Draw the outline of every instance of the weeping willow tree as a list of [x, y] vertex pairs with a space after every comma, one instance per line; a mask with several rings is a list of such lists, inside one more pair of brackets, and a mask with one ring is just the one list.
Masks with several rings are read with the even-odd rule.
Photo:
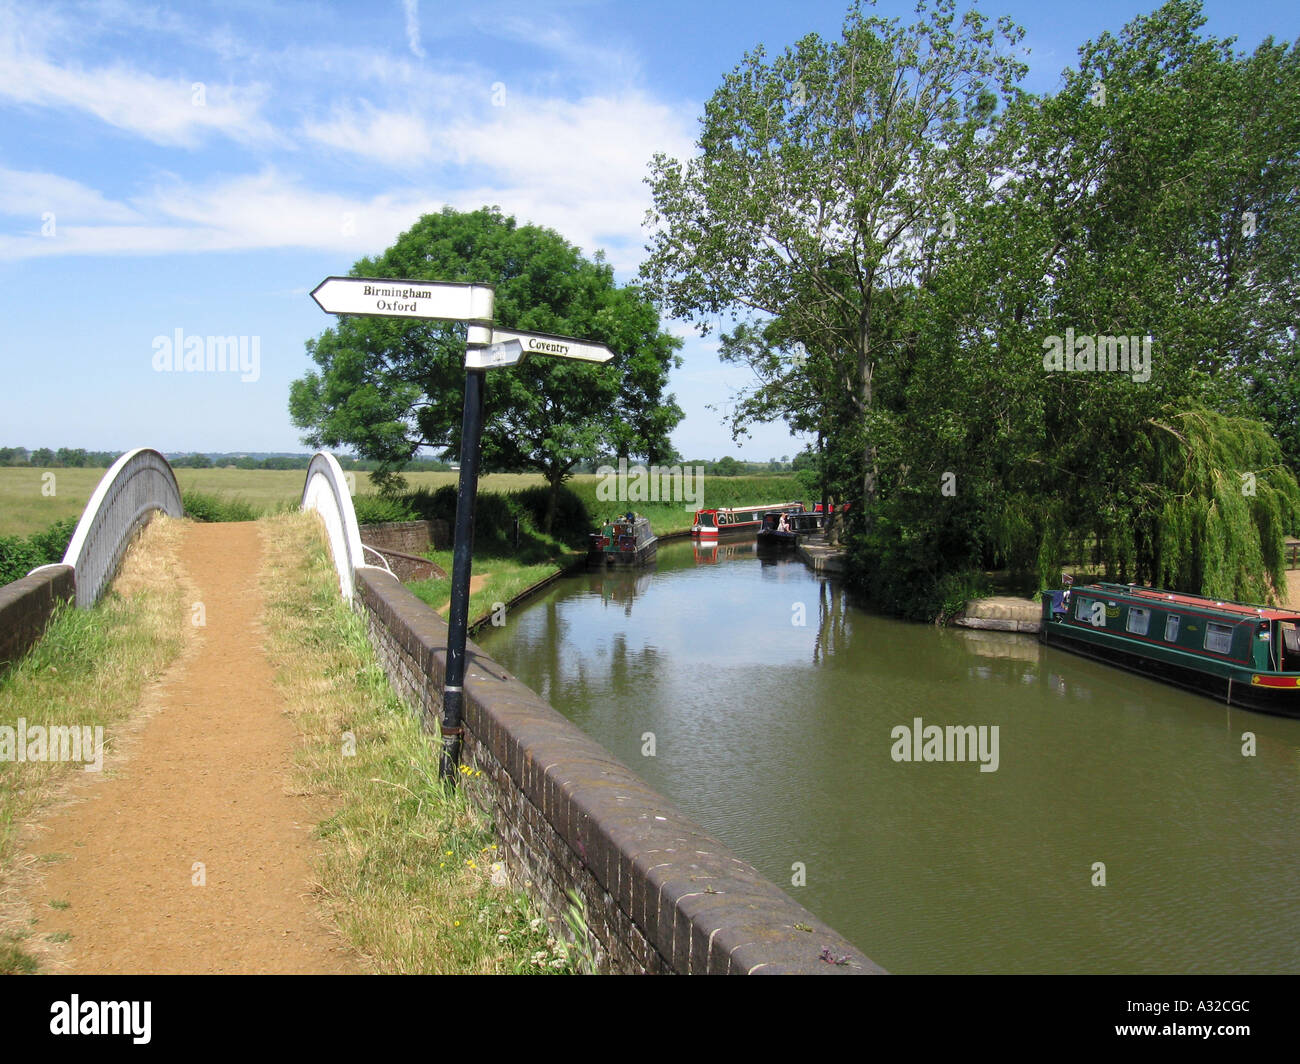
[[1282, 449], [1262, 422], [1198, 408], [1146, 420], [1136, 435], [1129, 481], [1116, 487], [1108, 503], [1082, 509], [1061, 496], [1039, 507], [1036, 520], [1022, 509], [1016, 544], [1024, 549], [1026, 522], [1037, 529], [1037, 575], [1046, 587], [1055, 584], [1063, 561], [1082, 559], [1099, 565], [1107, 577], [1215, 597], [1271, 603], [1285, 584], [1284, 542], [1287, 532], [1300, 530], [1300, 487], [1284, 462]]
[[1300, 488], [1286, 465], [1280, 446], [1262, 422], [1205, 411], [1193, 411], [1151, 424], [1149, 457], [1159, 488], [1152, 488], [1150, 510], [1158, 508], [1156, 520], [1144, 519], [1137, 532], [1150, 553], [1140, 555], [1139, 576], [1158, 586], [1195, 590], [1207, 595], [1253, 601], [1272, 601], [1276, 590], [1285, 588], [1284, 540], [1288, 531], [1300, 530]]

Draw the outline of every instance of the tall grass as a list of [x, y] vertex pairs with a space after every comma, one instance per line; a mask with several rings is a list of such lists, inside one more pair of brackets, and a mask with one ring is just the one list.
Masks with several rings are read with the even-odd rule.
[[266, 518], [264, 573], [268, 647], [289, 711], [303, 737], [297, 771], [299, 789], [326, 800], [336, 810], [316, 828], [325, 848], [317, 871], [324, 902], [369, 969], [381, 973], [566, 973], [576, 966], [559, 928], [549, 926], [525, 896], [505, 884], [497, 847], [486, 820], [468, 801], [465, 790], [483, 783], [466, 769], [459, 789], [448, 789], [438, 777], [436, 740], [425, 734], [413, 712], [393, 693], [367, 639], [364, 622], [343, 604], [318, 524], [311, 515], [293, 514]]
[[45, 529], [25, 537], [11, 536], [0, 536], [0, 586], [22, 578], [36, 567], [61, 561], [74, 532], [78, 518], [68, 517], [55, 522]]
[[[475, 549], [469, 606], [470, 625], [474, 626], [490, 616], [499, 604], [507, 603], [517, 595], [577, 560], [578, 555], [572, 554], [539, 563], [526, 564], [499, 554], [482, 554]], [[449, 609], [451, 583], [450, 576], [411, 582], [406, 586], [423, 601], [445, 617]], [[453, 551], [429, 551], [428, 555], [448, 574], [453, 571]]]
[[183, 491], [182, 500], [185, 516], [200, 522], [238, 522], [255, 520], [263, 514], [265, 508], [257, 507], [239, 497], [229, 498], [198, 491]]
[[[587, 536], [602, 519], [630, 509], [647, 516], [657, 535], [690, 529], [696, 509], [707, 507], [731, 507], [800, 500], [806, 495], [796, 476], [706, 477], [697, 484], [692, 480], [695, 498], [661, 501], [602, 499], [604, 478], [586, 475], [572, 477], [561, 487], [551, 537], [542, 534], [550, 490], [543, 484], [522, 484], [508, 491], [480, 489], [477, 498], [475, 525], [476, 551], [481, 548], [488, 553], [515, 554], [532, 552], [534, 560], [545, 552], [547, 538], [574, 549], [584, 548]], [[352, 500], [360, 523], [438, 518], [453, 523], [455, 514], [456, 487], [447, 483], [435, 490], [421, 487], [396, 496], [358, 495]], [[515, 521], [520, 521], [521, 544], [514, 545]]]

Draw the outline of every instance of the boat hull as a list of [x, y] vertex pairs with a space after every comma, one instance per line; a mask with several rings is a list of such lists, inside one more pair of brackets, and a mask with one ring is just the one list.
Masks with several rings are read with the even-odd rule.
[[587, 553], [587, 569], [618, 568], [634, 568], [648, 565], [655, 561], [657, 556], [657, 538], [630, 551], [591, 550]]
[[793, 532], [785, 532], [762, 530], [756, 535], [756, 541], [759, 549], [763, 550], [778, 551], [794, 550], [798, 543], [798, 535]]
[[1274, 677], [1261, 677], [1251, 670], [1228, 665], [1213, 673], [1205, 668], [1135, 653], [1100, 633], [1094, 638], [1084, 638], [1078, 630], [1054, 621], [1045, 621], [1040, 632], [1040, 642], [1179, 687], [1233, 706], [1278, 716], [1300, 719], [1300, 683], [1270, 685]]

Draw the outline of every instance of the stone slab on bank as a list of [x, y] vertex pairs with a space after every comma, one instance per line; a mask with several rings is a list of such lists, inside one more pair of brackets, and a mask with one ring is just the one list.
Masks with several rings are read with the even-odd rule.
[[[465, 786], [492, 818], [512, 874], [531, 883], [531, 890], [553, 916], [563, 916], [573, 890], [583, 899], [600, 970], [627, 973], [733, 974], [882, 974], [884, 969], [715, 839], [474, 644], [467, 644], [464, 759], [484, 772]], [[356, 606], [366, 618], [371, 640], [396, 690], [421, 712], [427, 730], [433, 731], [440, 716], [447, 627], [442, 619], [386, 572], [358, 568]]]
[[815, 571], [821, 572], [842, 573], [846, 567], [847, 551], [842, 548], [829, 546], [823, 536], [800, 537], [796, 550], [800, 558]]
[[966, 628], [1027, 633], [1038, 633], [1041, 627], [1041, 605], [1038, 601], [1010, 596], [995, 596], [967, 602], [963, 615], [954, 620], [955, 625]]

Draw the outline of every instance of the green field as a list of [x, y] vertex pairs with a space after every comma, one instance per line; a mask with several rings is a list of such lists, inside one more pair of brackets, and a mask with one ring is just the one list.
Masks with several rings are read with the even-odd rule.
[[[27, 535], [43, 529], [62, 517], [79, 517], [105, 470], [82, 468], [44, 470], [24, 467], [0, 467], [0, 535]], [[305, 470], [184, 469], [175, 470], [182, 492], [197, 491], [230, 499], [241, 499], [262, 512], [297, 507], [305, 481]], [[529, 475], [495, 474], [482, 477], [481, 488], [490, 491], [508, 491], [540, 483], [541, 477]], [[407, 475], [410, 486], [435, 488], [457, 481], [457, 473], [415, 473]], [[53, 474], [53, 496], [42, 494], [44, 472]], [[368, 474], [357, 473], [357, 491], [366, 492], [369, 486]]]
[[[20, 467], [0, 467], [0, 535], [29, 535], [62, 518], [79, 516], [105, 470], [101, 469], [73, 468], [48, 470]], [[179, 469], [175, 471], [183, 492], [196, 491], [223, 498], [243, 500], [262, 513], [297, 507], [305, 479], [304, 470], [247, 470], [220, 468], [216, 469]], [[724, 506], [772, 503], [804, 497], [793, 475], [777, 475], [747, 477], [708, 477], [703, 481], [702, 506]], [[594, 521], [624, 508], [647, 514], [656, 533], [662, 534], [691, 527], [694, 505], [688, 509], [683, 503], [607, 502], [596, 499], [600, 478], [594, 475], [572, 477], [566, 484], [583, 499]], [[545, 483], [537, 474], [487, 474], [480, 479], [480, 491], [509, 492]], [[408, 487], [433, 489], [458, 482], [458, 473], [407, 473]], [[370, 487], [367, 473], [357, 473], [357, 492], [367, 493]], [[54, 490], [52, 495], [42, 493], [47, 483]], [[53, 475], [53, 482], [41, 479], [47, 473]]]

